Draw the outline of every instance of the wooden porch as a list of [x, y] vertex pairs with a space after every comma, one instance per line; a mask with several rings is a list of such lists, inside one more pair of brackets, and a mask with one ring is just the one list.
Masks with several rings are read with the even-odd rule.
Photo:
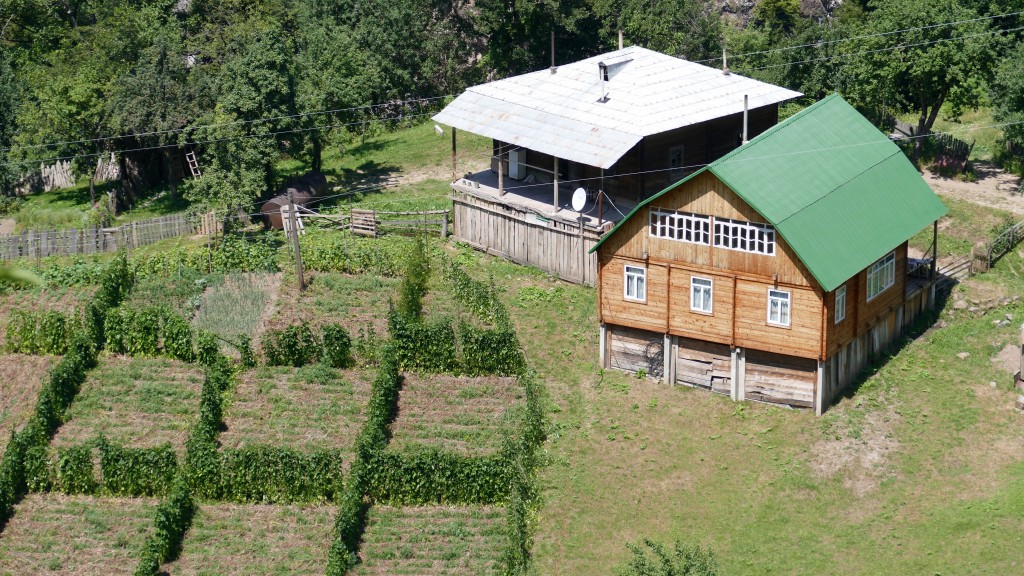
[[[454, 211], [454, 237], [482, 251], [522, 264], [535, 266], [564, 280], [585, 285], [597, 285], [597, 257], [588, 252], [605, 233], [637, 206], [635, 201], [604, 195], [599, 202], [596, 187], [592, 191], [579, 183], [527, 183], [506, 178], [499, 185], [497, 172], [486, 170], [459, 179], [452, 183]], [[588, 200], [581, 211], [572, 210], [571, 201], [575, 189], [582, 187], [588, 191]]]

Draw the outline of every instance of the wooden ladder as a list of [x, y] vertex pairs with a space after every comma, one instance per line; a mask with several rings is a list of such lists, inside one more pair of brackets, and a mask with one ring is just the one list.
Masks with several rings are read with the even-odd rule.
[[190, 171], [193, 177], [197, 178], [201, 177], [201, 173], [196, 155], [194, 150], [186, 152], [185, 157], [188, 163]]

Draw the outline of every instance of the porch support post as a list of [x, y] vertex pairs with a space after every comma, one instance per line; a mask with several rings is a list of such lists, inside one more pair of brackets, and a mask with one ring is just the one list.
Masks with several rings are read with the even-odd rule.
[[734, 401], [741, 401], [745, 400], [745, 349], [738, 347], [734, 347], [731, 352], [730, 373], [730, 398]]
[[817, 374], [815, 392], [815, 397], [814, 408], [816, 416], [820, 416], [823, 414], [825, 407], [825, 371], [826, 363], [822, 361], [818, 361], [817, 366]]
[[672, 337], [670, 334], [666, 333], [663, 338], [663, 382], [666, 384], [671, 384], [673, 380], [671, 379], [672, 373]]
[[559, 209], [559, 204], [558, 173], [558, 169], [559, 159], [553, 155], [553, 208], [556, 215]]
[[602, 370], [607, 368], [607, 352], [606, 348], [607, 338], [607, 324], [601, 323], [599, 327], [599, 366]]
[[503, 178], [504, 164], [503, 157], [505, 156], [499, 148], [498, 155], [498, 186], [499, 196], [503, 196], [505, 195], [503, 183]]
[[930, 272], [930, 282], [927, 307], [930, 310], [934, 309], [936, 300], [937, 261], [937, 228], [938, 220], [933, 222], [933, 235], [932, 258]]

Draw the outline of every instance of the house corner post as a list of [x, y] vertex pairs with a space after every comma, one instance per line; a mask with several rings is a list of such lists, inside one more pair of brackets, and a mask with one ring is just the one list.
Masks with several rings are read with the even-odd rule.
[[672, 353], [672, 336], [666, 332], [663, 337], [663, 377], [662, 379], [665, 384], [672, 384]]
[[606, 369], [608, 364], [607, 351], [607, 325], [602, 322], [599, 326], [599, 369]]
[[745, 350], [740, 347], [735, 347], [731, 349], [730, 368], [730, 398], [734, 401], [745, 401]]
[[825, 409], [825, 386], [826, 382], [825, 375], [825, 371], [826, 363], [819, 360], [817, 367], [817, 374], [815, 390], [815, 397], [814, 408], [816, 416], [821, 416]]

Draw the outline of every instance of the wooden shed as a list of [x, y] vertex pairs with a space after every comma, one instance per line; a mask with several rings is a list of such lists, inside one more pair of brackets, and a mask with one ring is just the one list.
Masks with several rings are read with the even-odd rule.
[[[725, 154], [778, 122], [778, 103], [801, 95], [797, 92], [639, 47], [632, 46], [576, 62], [471, 87], [433, 118], [452, 127], [454, 212], [454, 236], [475, 247], [525, 264], [534, 265], [566, 280], [592, 285], [597, 282], [597, 261], [589, 251], [603, 233], [651, 194]], [[491, 169], [465, 176], [457, 173], [457, 129], [492, 138]], [[580, 211], [571, 207], [571, 195], [582, 187], [588, 200]]]
[[735, 400], [750, 399], [824, 410], [835, 396], [855, 379], [873, 355], [881, 353], [921, 312], [934, 304], [934, 256], [924, 267], [908, 264], [908, 239], [947, 212], [902, 151], [838, 95], [832, 95], [796, 114], [727, 155], [643, 201], [593, 248], [599, 262], [600, 357], [602, 366], [649, 373], [669, 381], [727, 393]]

